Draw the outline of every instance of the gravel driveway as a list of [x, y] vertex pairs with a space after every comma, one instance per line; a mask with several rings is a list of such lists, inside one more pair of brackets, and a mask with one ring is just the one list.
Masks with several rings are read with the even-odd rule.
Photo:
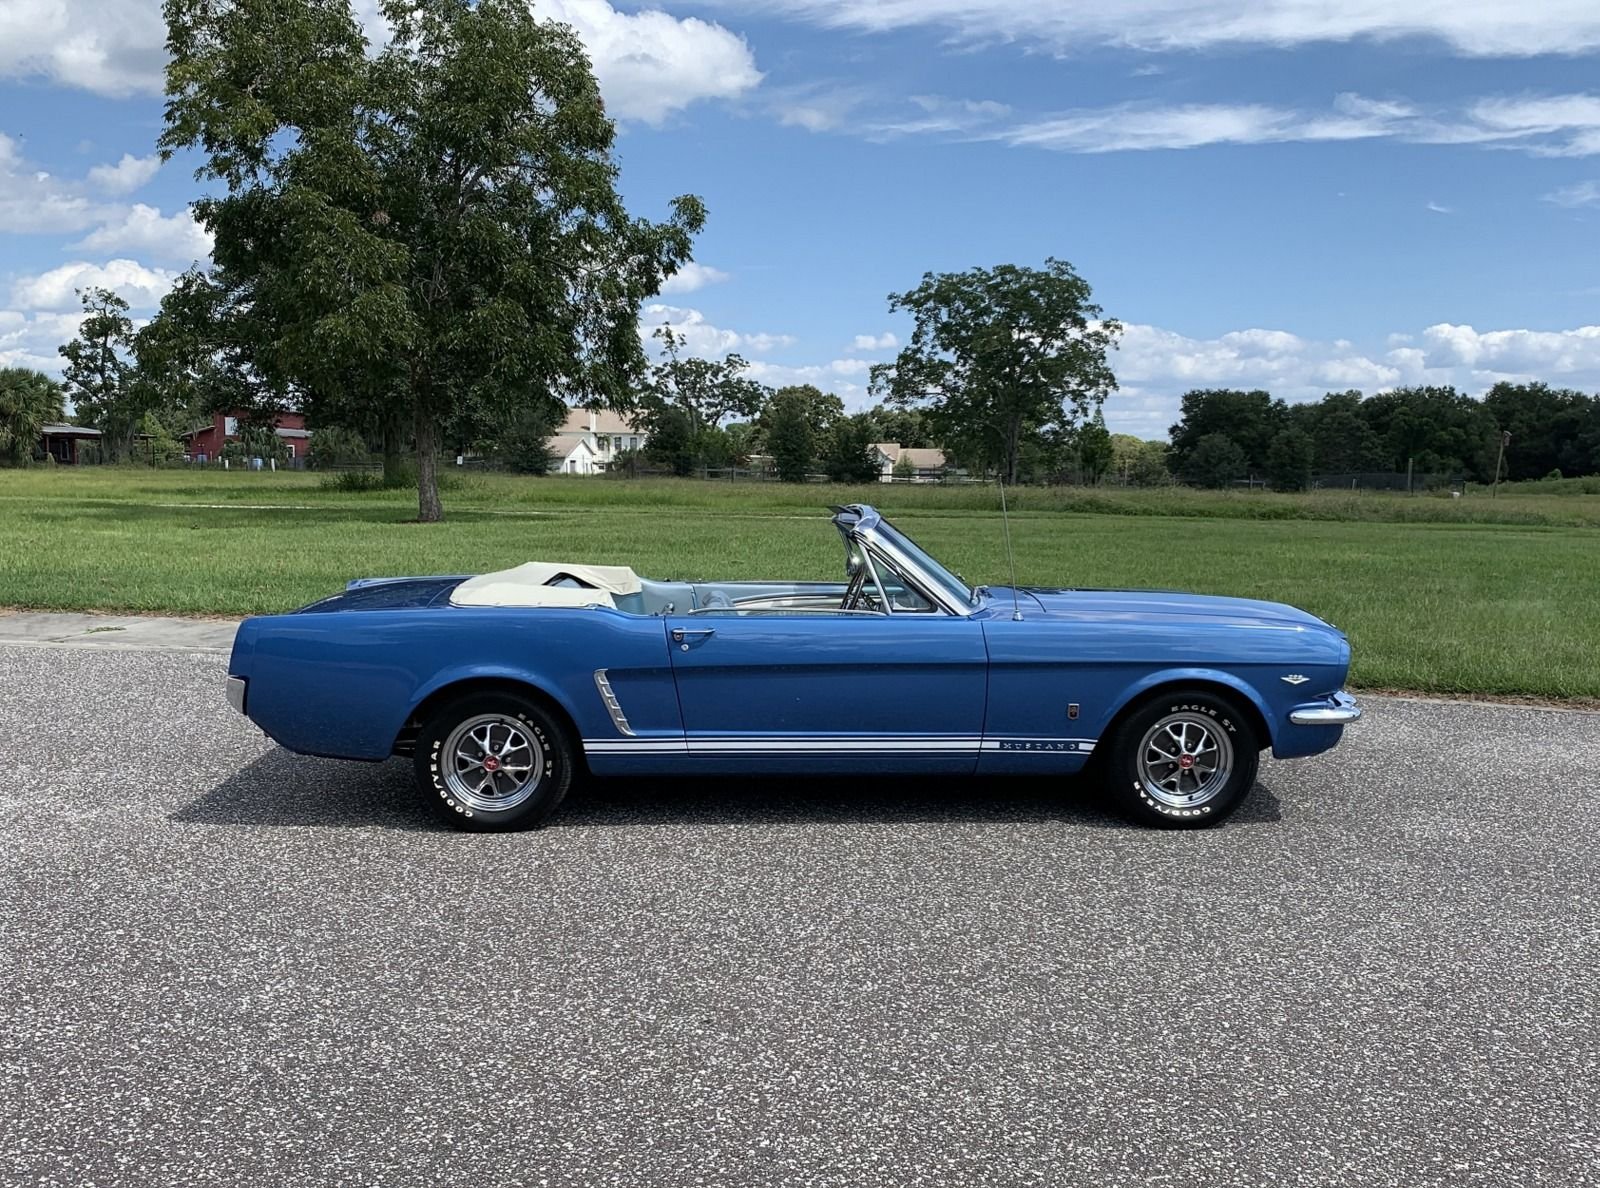
[[1223, 829], [1193, 835], [1138, 831], [1103, 814], [1088, 788], [1041, 783], [601, 783], [576, 794], [547, 830], [499, 838], [439, 832], [412, 802], [408, 769], [299, 759], [272, 746], [223, 704], [219, 656], [0, 647], [0, 1002], [0, 1183], [7, 1185], [941, 1185], [1600, 1185], [1600, 715], [1369, 699], [1369, 716], [1331, 756], [1267, 765], [1245, 810]]

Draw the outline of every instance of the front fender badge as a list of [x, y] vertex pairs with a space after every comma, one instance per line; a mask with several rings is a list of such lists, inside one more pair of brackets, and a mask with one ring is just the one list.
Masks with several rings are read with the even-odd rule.
[[1290, 674], [1281, 678], [1284, 682], [1293, 686], [1297, 686], [1306, 683], [1310, 678], [1301, 674]]

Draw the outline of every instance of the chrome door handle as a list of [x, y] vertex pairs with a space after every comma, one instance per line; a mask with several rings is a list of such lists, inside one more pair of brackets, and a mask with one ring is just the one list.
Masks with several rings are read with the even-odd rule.
[[688, 645], [686, 641], [691, 638], [699, 640], [714, 635], [715, 631], [711, 628], [697, 629], [676, 628], [671, 631], [672, 640], [687, 649]]

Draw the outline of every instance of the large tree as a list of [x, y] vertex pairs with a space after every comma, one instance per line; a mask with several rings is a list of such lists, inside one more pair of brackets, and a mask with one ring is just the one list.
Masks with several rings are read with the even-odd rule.
[[128, 456], [143, 412], [135, 378], [133, 355], [134, 332], [127, 302], [113, 291], [93, 286], [79, 292], [83, 315], [76, 336], [58, 349], [65, 362], [63, 378], [79, 424], [101, 431], [102, 450], [108, 459], [120, 460]]
[[825, 393], [813, 384], [780, 386], [770, 394], [756, 423], [770, 449], [771, 428], [774, 416], [781, 411], [786, 415], [795, 410], [809, 428], [814, 457], [821, 460], [830, 452], [834, 430], [845, 417], [844, 405], [839, 397], [831, 393]]
[[1068, 432], [1096, 412], [1117, 383], [1106, 359], [1122, 328], [1093, 303], [1091, 287], [1067, 262], [1051, 258], [1042, 269], [1010, 265], [958, 273], [926, 274], [918, 287], [890, 297], [890, 310], [910, 312], [916, 324], [909, 341], [894, 362], [873, 368], [873, 387], [898, 406], [924, 408], [932, 434], [967, 457], [997, 466], [1006, 482], [1016, 480], [1023, 443], [1052, 427]]
[[1287, 423], [1288, 414], [1286, 404], [1262, 390], [1209, 389], [1188, 391], [1181, 398], [1180, 421], [1171, 427], [1171, 447], [1169, 462], [1175, 473], [1186, 474], [1190, 471], [1190, 456], [1203, 440], [1215, 434], [1224, 435], [1239, 448], [1244, 460], [1242, 471], [1260, 473], [1266, 470], [1271, 443]]
[[1127, 434], [1111, 434], [1112, 467], [1123, 483], [1134, 486], [1154, 486], [1170, 484], [1172, 479], [1166, 463], [1168, 447], [1165, 442], [1151, 441]]
[[1361, 410], [1383, 452], [1384, 468], [1400, 474], [1410, 469], [1418, 476], [1429, 474], [1460, 476], [1492, 481], [1500, 433], [1492, 414], [1483, 404], [1450, 387], [1425, 386], [1395, 389], [1372, 396], [1362, 403]]
[[1098, 484], [1114, 462], [1115, 450], [1112, 437], [1105, 424], [1102, 411], [1098, 409], [1089, 421], [1078, 427], [1071, 442], [1076, 451], [1084, 482], [1090, 485]]
[[665, 436], [675, 445], [674, 470], [687, 474], [696, 465], [705, 464], [707, 451], [729, 454], [728, 443], [716, 441], [713, 434], [727, 418], [752, 418], [760, 412], [768, 394], [764, 386], [747, 376], [748, 364], [739, 354], [729, 354], [721, 359], [709, 359], [687, 354], [688, 339], [668, 325], [657, 328], [652, 337], [660, 344], [660, 355], [649, 371], [637, 418], [640, 427], [652, 437]]
[[865, 483], [878, 481], [881, 473], [880, 462], [872, 447], [879, 439], [880, 427], [870, 414], [863, 413], [840, 418], [833, 426], [825, 448], [823, 464], [831, 480], [844, 483]]
[[1243, 450], [1234, 440], [1224, 433], [1214, 432], [1202, 437], [1185, 456], [1180, 473], [1186, 482], [1203, 487], [1218, 489], [1229, 487], [1236, 479], [1244, 477], [1248, 466], [1248, 460]]
[[1268, 447], [1267, 460], [1267, 474], [1274, 488], [1280, 491], [1300, 491], [1310, 487], [1315, 460], [1315, 448], [1312, 438], [1300, 427], [1292, 425], [1278, 433]]
[[0, 367], [0, 464], [16, 466], [24, 465], [31, 461], [39, 445], [43, 426], [64, 418], [64, 394], [60, 384], [44, 373], [24, 368]]
[[1306, 433], [1311, 439], [1313, 451], [1313, 469], [1322, 474], [1339, 475], [1386, 469], [1387, 465], [1383, 449], [1363, 412], [1361, 392], [1354, 390], [1327, 394], [1320, 402], [1292, 405], [1288, 410], [1290, 424]]
[[816, 436], [809, 415], [811, 409], [805, 388], [785, 388], [774, 395], [764, 413], [762, 420], [769, 449], [779, 478], [786, 482], [804, 482], [817, 457]]
[[1512, 434], [1505, 456], [1506, 476], [1513, 480], [1542, 478], [1556, 469], [1567, 475], [1591, 473], [1600, 468], [1593, 429], [1600, 426], [1600, 399], [1576, 391], [1551, 388], [1547, 383], [1498, 383], [1491, 388], [1483, 402], [1499, 429]]
[[215, 235], [214, 305], [266, 390], [299, 402], [312, 418], [408, 433], [416, 451], [419, 520], [441, 519], [435, 459], [446, 425], [510, 419], [528, 405], [628, 407], [645, 361], [636, 330], [638, 308], [686, 260], [705, 215], [698, 198], [680, 197], [662, 224], [631, 217], [617, 192], [614, 132], [582, 45], [570, 27], [536, 18], [524, 0], [382, 0], [390, 43], [371, 55], [347, 0], [165, 0], [169, 56], [164, 151], [200, 150], [200, 176], [225, 188], [195, 204], [198, 218]]
[[878, 425], [880, 435], [876, 441], [913, 448], [927, 448], [939, 445], [933, 439], [924, 415], [919, 409], [893, 406], [879, 403], [868, 410], [867, 415]]

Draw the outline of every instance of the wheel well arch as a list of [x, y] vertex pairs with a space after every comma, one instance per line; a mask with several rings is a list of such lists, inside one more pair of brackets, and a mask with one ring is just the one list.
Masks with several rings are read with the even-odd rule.
[[1127, 718], [1149, 702], [1179, 689], [1195, 689], [1221, 695], [1240, 707], [1256, 734], [1258, 743], [1263, 750], [1273, 746], [1274, 740], [1267, 718], [1255, 696], [1246, 690], [1228, 682], [1202, 676], [1192, 677], [1170, 676], [1138, 689], [1125, 700], [1108, 721], [1101, 733], [1101, 737], [1109, 739]]
[[449, 682], [428, 693], [411, 712], [394, 740], [391, 752], [396, 755], [409, 755], [414, 752], [415, 740], [423, 724], [444, 705], [458, 698], [474, 694], [501, 692], [527, 698], [551, 714], [565, 732], [577, 763], [586, 768], [581, 734], [570, 712], [557, 698], [533, 682], [504, 676], [472, 676]]

